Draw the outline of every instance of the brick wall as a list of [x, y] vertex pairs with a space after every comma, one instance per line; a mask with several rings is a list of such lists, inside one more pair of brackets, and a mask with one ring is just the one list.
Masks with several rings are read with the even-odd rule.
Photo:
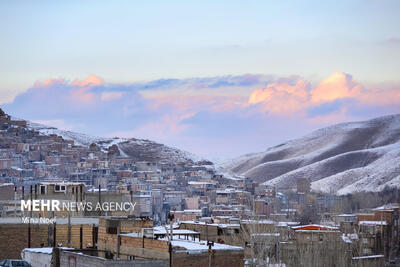
[[244, 266], [244, 256], [243, 251], [239, 252], [233, 251], [220, 251], [216, 250], [218, 251], [213, 251], [210, 256], [210, 253], [192, 254], [188, 254], [184, 252], [179, 252], [173, 253], [172, 260], [172, 267], [190, 267], [205, 266], [209, 266], [211, 260], [211, 267], [240, 267]]
[[[167, 259], [169, 258], [169, 247], [167, 241], [163, 241], [145, 238], [124, 236], [122, 234], [121, 238], [120, 253], [120, 259], [128, 258], [131, 256], [142, 258]], [[117, 252], [117, 234], [107, 234], [105, 230], [99, 227], [98, 248], [99, 250], [112, 252], [115, 255]]]
[[205, 240], [207, 239], [206, 237], [208, 236], [208, 240], [215, 241], [217, 241], [219, 237], [218, 236], [218, 227], [214, 225], [210, 225], [206, 226], [205, 224], [185, 223], [181, 223], [179, 229], [184, 229], [200, 232], [200, 238], [201, 240]]
[[[24, 224], [2, 224], [0, 227], [0, 259], [19, 259], [21, 251], [28, 246], [28, 225]], [[39, 247], [43, 244], [47, 245], [47, 226], [37, 225], [31, 225], [31, 247]]]
[[[20, 254], [23, 249], [28, 247], [28, 224], [0, 224], [0, 259], [7, 259], [11, 258], [18, 259], [20, 258]], [[49, 226], [46, 224], [31, 224], [31, 247], [52, 246], [49, 242]], [[62, 243], [63, 246], [67, 246], [68, 236], [68, 226], [66, 225], [57, 225], [56, 230], [56, 243]], [[71, 225], [71, 246], [75, 248], [80, 248], [80, 229], [81, 225]], [[92, 233], [93, 233], [93, 229], [91, 225], [82, 225], [83, 235], [82, 234], [83, 243], [82, 241], [83, 248], [86, 248], [88, 243], [93, 244]], [[50, 237], [52, 242], [52, 231], [50, 231]]]
[[[1, 186], [0, 187], [0, 200], [13, 200], [14, 198], [14, 196], [15, 188], [13, 184], [9, 184], [11, 185]], [[1, 161], [0, 163], [1, 165]]]

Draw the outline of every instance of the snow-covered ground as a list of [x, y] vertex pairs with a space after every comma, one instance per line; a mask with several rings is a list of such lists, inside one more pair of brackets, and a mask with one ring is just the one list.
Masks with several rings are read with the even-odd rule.
[[241, 175], [252, 178], [259, 182], [263, 182], [268, 185], [284, 188], [295, 188], [297, 178], [310, 178], [312, 182], [312, 190], [340, 194], [345, 194], [356, 191], [381, 191], [385, 186], [394, 187], [400, 187], [400, 115], [390, 115], [367, 121], [350, 123], [342, 123], [318, 130], [301, 138], [270, 148], [261, 153], [249, 154], [226, 163], [222, 165]]

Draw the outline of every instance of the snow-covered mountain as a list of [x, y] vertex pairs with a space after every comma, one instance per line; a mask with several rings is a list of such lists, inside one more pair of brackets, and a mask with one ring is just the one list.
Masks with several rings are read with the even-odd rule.
[[400, 187], [400, 114], [376, 118], [368, 121], [348, 123], [342, 123], [318, 130], [302, 138], [290, 141], [280, 145], [270, 148], [263, 152], [246, 155], [226, 163], [224, 167], [229, 169], [236, 173], [279, 188], [295, 188], [297, 178], [310, 178], [312, 182], [312, 190], [340, 194], [345, 194], [357, 191], [381, 191], [385, 186]]
[[130, 139], [124, 138], [107, 138], [88, 135], [86, 134], [62, 130], [53, 127], [31, 122], [28, 122], [28, 128], [38, 131], [41, 134], [46, 135], [55, 134], [62, 137], [66, 140], [74, 140], [76, 145], [89, 146], [94, 143], [100, 147], [105, 153], [111, 145], [116, 145], [123, 156], [130, 157], [138, 161], [164, 162], [175, 164], [179, 162], [185, 162], [183, 163], [201, 161], [202, 159], [195, 155], [185, 151], [148, 140], [131, 138]]

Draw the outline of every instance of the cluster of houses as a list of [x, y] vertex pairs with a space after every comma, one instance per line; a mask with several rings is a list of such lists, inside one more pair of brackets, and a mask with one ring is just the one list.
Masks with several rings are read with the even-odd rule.
[[[210, 162], [185, 162], [145, 161], [132, 158], [122, 153], [116, 144], [105, 148], [93, 143], [87, 147], [53, 134], [45, 135], [27, 127], [27, 121], [13, 120], [5, 114], [0, 119], [0, 259], [23, 258], [33, 266], [137, 266], [266, 266], [363, 266], [382, 266], [385, 262], [396, 261], [399, 257], [399, 217], [400, 205], [394, 204], [353, 214], [328, 213], [329, 208], [341, 199], [335, 196], [321, 196], [311, 192], [309, 179], [298, 179], [296, 192], [289, 194], [242, 177], [226, 176], [218, 172]], [[117, 210], [109, 208], [95, 209], [52, 210], [22, 210], [20, 204], [21, 200], [27, 201], [42, 200], [56, 200], [68, 206], [72, 203], [91, 203], [93, 207], [110, 203], [134, 203], [130, 208]], [[312, 213], [324, 214], [317, 225], [307, 213], [310, 209]], [[41, 223], [40, 218], [56, 218], [55, 221]], [[38, 219], [39, 224], [32, 220], [22, 221], [23, 218]]]

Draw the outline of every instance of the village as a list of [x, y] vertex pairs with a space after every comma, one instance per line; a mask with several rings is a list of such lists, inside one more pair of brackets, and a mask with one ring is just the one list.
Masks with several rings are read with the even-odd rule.
[[[399, 217], [400, 209], [398, 191], [390, 191], [395, 197], [387, 201], [366, 205], [367, 199], [357, 202], [356, 197], [316, 193], [312, 191], [309, 177], [298, 179], [295, 190], [287, 191], [257, 183], [246, 177], [229, 177], [213, 169], [213, 163], [206, 161], [189, 161], [175, 162], [139, 160], [124, 155], [115, 144], [105, 149], [94, 143], [88, 146], [83, 146], [55, 134], [44, 135], [28, 127], [28, 121], [13, 119], [2, 111], [0, 120], [0, 260], [22, 258], [33, 266], [251, 266], [381, 266], [400, 263]], [[50, 209], [50, 201], [57, 201], [60, 207], [76, 207], [66, 209]], [[77, 203], [91, 203], [92, 209], [76, 208]], [[120, 203], [128, 203], [128, 207], [114, 208]], [[95, 209], [97, 205], [105, 208]]]

